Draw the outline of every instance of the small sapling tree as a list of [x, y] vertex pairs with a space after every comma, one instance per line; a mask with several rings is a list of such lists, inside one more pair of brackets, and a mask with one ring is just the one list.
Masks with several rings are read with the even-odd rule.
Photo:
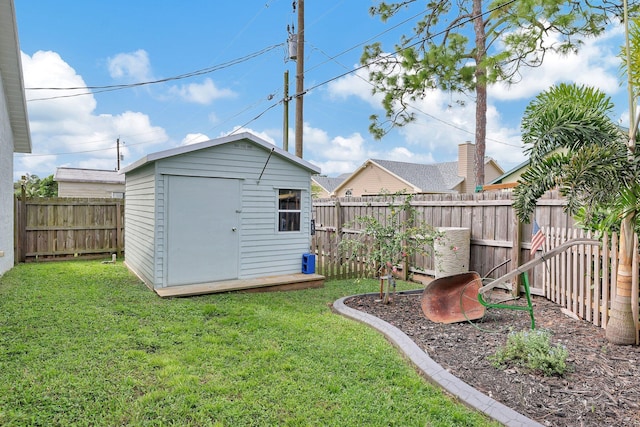
[[381, 294], [382, 292], [382, 277], [387, 276], [387, 288], [382, 297], [385, 304], [391, 302], [391, 287], [395, 291], [395, 285], [394, 276], [397, 272], [397, 267], [416, 254], [427, 254], [433, 247], [433, 241], [440, 235], [432, 226], [418, 220], [415, 209], [411, 203], [413, 196], [396, 193], [390, 196], [389, 213], [383, 217], [371, 215], [358, 217], [348, 225], [358, 229], [356, 237], [340, 241], [340, 249], [347, 259], [351, 259], [362, 256], [361, 262], [368, 262], [372, 264], [376, 273], [381, 279]]

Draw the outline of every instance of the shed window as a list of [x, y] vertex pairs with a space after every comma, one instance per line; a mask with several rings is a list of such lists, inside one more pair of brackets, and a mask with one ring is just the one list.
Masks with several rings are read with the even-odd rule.
[[283, 189], [279, 189], [278, 196], [278, 230], [282, 232], [291, 231], [300, 231], [301, 203], [301, 190]]

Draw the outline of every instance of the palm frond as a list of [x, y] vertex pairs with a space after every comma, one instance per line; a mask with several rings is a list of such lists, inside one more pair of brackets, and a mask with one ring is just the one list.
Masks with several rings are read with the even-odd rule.
[[587, 145], [599, 145], [608, 144], [614, 141], [624, 141], [625, 135], [609, 117], [614, 108], [610, 98], [598, 90], [591, 87], [564, 84], [560, 84], [540, 94], [527, 106], [521, 125], [523, 130], [522, 137], [526, 147], [525, 152], [530, 155], [532, 162], [537, 161], [557, 149], [578, 150]]
[[556, 187], [561, 180], [564, 167], [570, 160], [568, 156], [562, 153], [555, 153], [535, 163], [532, 162], [529, 168], [522, 174], [514, 191], [514, 199], [513, 206], [520, 221], [528, 223], [530, 215], [534, 212], [537, 200], [546, 192]]

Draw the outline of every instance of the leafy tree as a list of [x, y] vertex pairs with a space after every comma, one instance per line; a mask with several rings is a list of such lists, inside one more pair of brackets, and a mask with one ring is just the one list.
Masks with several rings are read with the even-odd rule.
[[30, 198], [37, 197], [57, 197], [58, 193], [58, 185], [56, 181], [54, 181], [53, 175], [49, 175], [48, 177], [41, 179], [36, 174], [27, 174], [23, 180], [20, 180], [14, 183], [14, 191], [17, 196], [20, 196], [22, 192], [22, 185], [24, 181], [26, 196]]
[[54, 179], [53, 175], [50, 175], [40, 180], [39, 187], [39, 197], [57, 197], [58, 193], [58, 183]]
[[520, 220], [527, 223], [536, 206], [536, 202], [546, 191], [557, 187], [567, 201], [566, 209], [571, 215], [580, 212], [583, 223], [594, 225], [599, 220], [601, 228], [620, 227], [619, 258], [615, 296], [611, 308], [611, 316], [606, 328], [606, 338], [614, 344], [634, 344], [636, 333], [635, 323], [631, 311], [632, 254], [633, 228], [638, 221], [640, 188], [638, 169], [639, 157], [628, 145], [628, 137], [609, 117], [613, 108], [610, 98], [598, 90], [583, 86], [561, 84], [538, 95], [526, 108], [522, 123], [523, 139], [531, 161], [529, 169], [523, 173], [515, 190], [514, 207]]
[[319, 198], [320, 194], [322, 193], [322, 189], [320, 185], [319, 185], [314, 182], [312, 182], [311, 185], [311, 194], [313, 199], [315, 199]]
[[[374, 86], [373, 93], [384, 93], [382, 104], [386, 113], [386, 119], [382, 120], [376, 115], [371, 116], [370, 132], [377, 138], [381, 138], [394, 126], [402, 126], [416, 119], [410, 108], [411, 101], [426, 97], [432, 89], [475, 95], [476, 106], [475, 123], [475, 172], [476, 184], [483, 184], [486, 130], [487, 88], [494, 83], [514, 84], [520, 80], [519, 67], [536, 67], [541, 65], [547, 52], [569, 53], [578, 51], [584, 37], [601, 35], [609, 20], [622, 14], [621, 4], [608, 0], [585, 2], [566, 0], [457, 0], [431, 0], [424, 2], [412, 0], [393, 2], [381, 1], [370, 9], [370, 13], [386, 21], [407, 8], [425, 7], [424, 17], [415, 24], [412, 34], [403, 36], [397, 46], [395, 55], [385, 55], [380, 42], [365, 47], [361, 62], [370, 65], [370, 78]], [[638, 7], [637, 2], [632, 2], [632, 10]]]

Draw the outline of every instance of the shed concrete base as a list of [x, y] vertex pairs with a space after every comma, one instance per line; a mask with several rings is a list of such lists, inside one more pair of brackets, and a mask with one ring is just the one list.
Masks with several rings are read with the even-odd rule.
[[223, 281], [189, 285], [176, 286], [154, 289], [159, 296], [164, 298], [169, 297], [182, 297], [241, 290], [254, 292], [275, 291], [284, 291], [323, 287], [325, 276], [314, 274], [306, 274], [298, 273], [294, 274], [272, 276], [250, 279], [243, 279]]

